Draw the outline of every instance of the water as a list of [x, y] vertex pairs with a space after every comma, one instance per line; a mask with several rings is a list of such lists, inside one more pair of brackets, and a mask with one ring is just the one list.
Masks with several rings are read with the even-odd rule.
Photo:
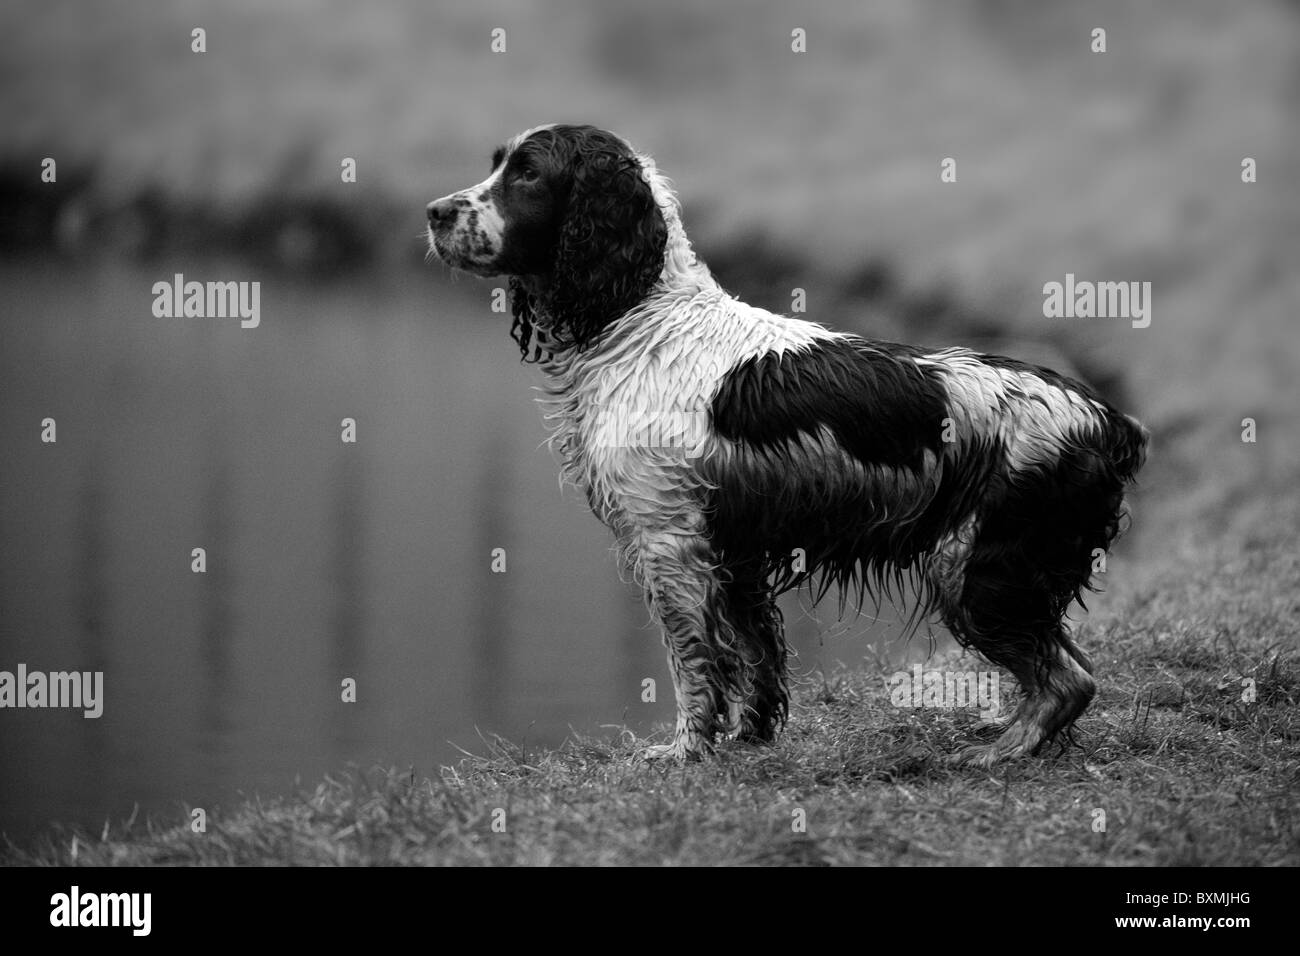
[[[103, 670], [106, 706], [97, 721], [68, 710], [0, 710], [0, 831], [20, 842], [56, 821], [98, 827], [139, 810], [175, 819], [182, 806], [231, 807], [241, 795], [288, 793], [350, 763], [411, 768], [424, 775], [458, 756], [453, 743], [483, 753], [479, 730], [534, 744], [558, 744], [570, 730], [624, 723], [643, 731], [673, 714], [662, 648], [635, 589], [617, 580], [608, 534], [573, 490], [561, 493], [532, 389], [538, 373], [520, 366], [503, 316], [489, 311], [491, 284], [409, 272], [363, 281], [312, 282], [252, 274], [240, 263], [76, 264], [41, 260], [0, 267], [0, 418], [5, 454], [0, 469], [0, 669]], [[151, 314], [152, 285], [178, 271], [195, 280], [261, 280], [261, 326], [245, 331], [235, 319], [157, 319]], [[789, 600], [785, 608], [801, 671], [827, 670], [872, 652], [859, 626], [820, 624]], [[887, 650], [895, 660], [925, 652], [925, 640]], [[357, 444], [339, 441], [344, 417], [357, 419]], [[41, 443], [41, 421], [57, 421], [57, 444]], [[341, 703], [341, 680], [357, 681], [357, 703]], [[191, 550], [206, 549], [207, 573], [191, 572]], [[491, 573], [493, 548], [506, 549], [507, 573]], [[658, 682], [657, 703], [640, 701], [646, 676]]]

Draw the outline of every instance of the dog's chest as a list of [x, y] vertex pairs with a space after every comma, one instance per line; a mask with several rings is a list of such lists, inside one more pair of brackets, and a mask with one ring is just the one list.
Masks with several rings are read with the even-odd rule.
[[803, 346], [816, 339], [834, 335], [820, 326], [772, 315], [719, 294], [664, 311], [630, 316], [591, 352], [577, 356], [555, 381], [552, 445], [560, 451], [565, 478], [585, 491], [594, 513], [609, 525], [679, 524], [695, 513], [702, 482], [698, 465], [712, 448], [711, 404], [725, 376], [747, 359], [769, 351]]
[[602, 361], [587, 361], [574, 370], [571, 385], [559, 411], [555, 440], [561, 452], [565, 478], [584, 490], [595, 514], [610, 525], [661, 520], [682, 509], [697, 487], [695, 461], [709, 432], [709, 405], [722, 373], [697, 350], [669, 348], [621, 352]]

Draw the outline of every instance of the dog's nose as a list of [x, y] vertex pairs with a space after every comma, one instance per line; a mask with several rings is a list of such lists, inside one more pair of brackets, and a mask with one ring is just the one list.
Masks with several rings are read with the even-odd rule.
[[455, 217], [455, 206], [449, 197], [430, 202], [426, 208], [428, 219], [431, 225], [437, 225], [447, 222]]

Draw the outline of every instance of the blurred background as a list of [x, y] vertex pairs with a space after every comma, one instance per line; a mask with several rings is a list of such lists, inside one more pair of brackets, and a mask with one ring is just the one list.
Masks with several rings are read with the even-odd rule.
[[[495, 144], [539, 122], [595, 123], [623, 134], [676, 181], [694, 243], [726, 287], [757, 305], [788, 312], [794, 287], [806, 289], [809, 318], [878, 338], [1006, 352], [1073, 371], [1151, 425], [1155, 438], [1132, 533], [1112, 557], [1106, 590], [1119, 593], [1296, 509], [1300, 274], [1300, 4], [1275, 0], [1047, 3], [1030, 0], [750, 3], [622, 2], [184, 2], [11, 0], [0, 11], [0, 441], [0, 669], [104, 670], [106, 703], [99, 721], [68, 711], [0, 711], [0, 831], [21, 842], [53, 821], [88, 824], [290, 791], [351, 763], [431, 770], [495, 732], [533, 747], [616, 723], [643, 731], [672, 714], [668, 671], [638, 594], [616, 576], [609, 537], [576, 493], [559, 490], [533, 386], [489, 299], [495, 284], [422, 264], [425, 202], [483, 179]], [[807, 695], [839, 666], [924, 658], [925, 636], [901, 643], [891, 617], [845, 621], [793, 597], [784, 606]], [[180, 272], [188, 279], [261, 282], [261, 326], [247, 331], [234, 319], [155, 319], [152, 286]], [[1044, 319], [1042, 285], [1065, 278], [1152, 282], [1151, 327], [1116, 319]], [[1104, 637], [1105, 617], [1083, 622], [1083, 644]], [[341, 678], [358, 679], [358, 703], [339, 703]], [[357, 444], [339, 441], [343, 417], [358, 421]], [[1245, 416], [1258, 420], [1259, 443], [1241, 443]], [[190, 572], [193, 547], [207, 549], [207, 574]], [[957, 159], [957, 183], [939, 182], [944, 157]], [[1257, 160], [1258, 183], [1241, 182], [1242, 158]], [[506, 549], [507, 573], [490, 572], [491, 549]], [[1094, 27], [1107, 29], [1107, 53], [1090, 52]], [[57, 444], [39, 441], [45, 417], [57, 420]], [[658, 702], [641, 703], [643, 678], [658, 681]], [[342, 158], [356, 159], [357, 182], [341, 183]], [[43, 158], [57, 160], [57, 182], [40, 181]], [[791, 52], [793, 29], [806, 30], [807, 53]], [[206, 53], [191, 52], [193, 28], [206, 30]]]

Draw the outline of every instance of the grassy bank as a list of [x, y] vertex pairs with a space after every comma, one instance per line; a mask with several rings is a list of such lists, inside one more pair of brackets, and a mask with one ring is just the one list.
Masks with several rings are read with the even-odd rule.
[[[59, 832], [31, 851], [8, 850], [4, 863], [78, 865], [183, 864], [1084, 864], [1218, 865], [1300, 863], [1300, 823], [1295, 792], [1300, 772], [1300, 663], [1294, 638], [1300, 623], [1300, 561], [1293, 545], [1300, 528], [1300, 504], [1294, 496], [1267, 501], [1211, 546], [1198, 547], [1161, 566], [1115, 571], [1125, 578], [1081, 626], [1082, 641], [1097, 661], [1102, 693], [1077, 728], [1077, 745], [991, 771], [950, 769], [943, 761], [958, 736], [969, 733], [973, 715], [958, 711], [900, 710], [890, 706], [883, 673], [862, 671], [802, 682], [788, 729], [774, 748], [724, 746], [713, 760], [684, 766], [646, 765], [634, 756], [644, 742], [614, 728], [599, 736], [577, 736], [554, 752], [499, 740], [428, 780], [398, 771], [373, 770], [331, 777], [301, 796], [259, 801], [208, 818], [206, 833], [192, 833], [186, 818], [137, 823], [98, 834]], [[1255, 700], [1242, 700], [1246, 680], [1253, 681]], [[806, 819], [806, 832], [793, 829], [799, 809]]]

